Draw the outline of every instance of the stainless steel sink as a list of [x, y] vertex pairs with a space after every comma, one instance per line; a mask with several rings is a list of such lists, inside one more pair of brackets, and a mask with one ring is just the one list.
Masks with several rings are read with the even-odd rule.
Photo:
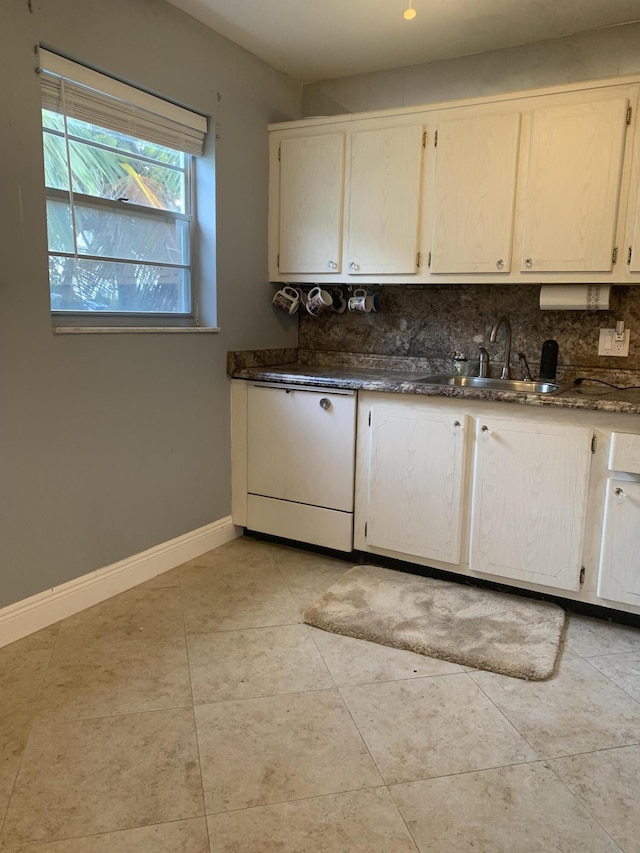
[[449, 386], [501, 391], [540, 394], [551, 394], [560, 390], [560, 385], [551, 382], [541, 381], [531, 381], [463, 376], [457, 376], [442, 374], [433, 374], [413, 381], [418, 383], [441, 386]]

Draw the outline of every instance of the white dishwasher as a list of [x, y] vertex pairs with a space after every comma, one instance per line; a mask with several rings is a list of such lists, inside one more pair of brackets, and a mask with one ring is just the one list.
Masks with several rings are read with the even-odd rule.
[[346, 551], [352, 551], [354, 492], [356, 410], [356, 393], [352, 391], [259, 383], [253, 383], [248, 386], [247, 433], [247, 529]]

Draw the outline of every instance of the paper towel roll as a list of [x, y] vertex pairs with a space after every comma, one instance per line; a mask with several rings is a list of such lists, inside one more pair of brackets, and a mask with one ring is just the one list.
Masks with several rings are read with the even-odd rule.
[[542, 285], [540, 291], [540, 310], [584, 310], [593, 311], [609, 309], [610, 291], [610, 285], [582, 285], [573, 284], [569, 285]]

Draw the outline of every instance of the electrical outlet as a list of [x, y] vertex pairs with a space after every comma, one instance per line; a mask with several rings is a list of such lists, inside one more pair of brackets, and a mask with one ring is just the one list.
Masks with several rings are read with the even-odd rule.
[[599, 329], [599, 340], [598, 355], [602, 356], [623, 357], [627, 357], [629, 353], [630, 329], [624, 329], [622, 340], [616, 340], [616, 329]]

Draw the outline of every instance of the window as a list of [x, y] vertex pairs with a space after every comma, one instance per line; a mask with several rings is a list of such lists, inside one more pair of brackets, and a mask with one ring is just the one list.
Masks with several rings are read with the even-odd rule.
[[52, 313], [128, 317], [193, 318], [192, 263], [195, 204], [193, 189], [194, 156], [202, 151], [206, 119], [42, 50], [42, 106], [51, 307]]

